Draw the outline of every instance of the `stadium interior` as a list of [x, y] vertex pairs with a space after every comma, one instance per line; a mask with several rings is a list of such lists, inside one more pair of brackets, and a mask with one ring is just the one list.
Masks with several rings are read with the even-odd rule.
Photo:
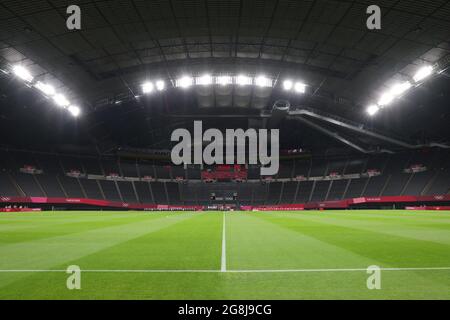
[[[0, 257], [0, 299], [296, 299], [300, 298], [407, 299], [449, 299], [450, 223], [450, 0], [114, 0], [0, 0]], [[279, 133], [279, 141], [267, 143], [266, 148], [279, 145], [279, 169], [275, 175], [262, 175], [263, 162], [251, 163], [252, 151], [244, 147], [245, 163], [176, 163], [171, 155], [177, 142], [172, 136], [177, 128], [196, 136], [196, 122], [223, 135], [231, 130]], [[66, 268], [73, 265], [90, 270], [83, 274], [83, 290], [66, 290]], [[384, 291], [366, 290], [366, 266], [382, 266]], [[381, 21], [379, 27], [367, 23], [372, 14]], [[205, 148], [209, 144], [195, 141], [190, 146]], [[232, 146], [238, 155], [239, 145]]]
[[[449, 27], [445, 13], [448, 8], [444, 1], [426, 5], [413, 1], [407, 7], [386, 3], [383, 29], [372, 32], [366, 28], [365, 2], [310, 1], [288, 2], [271, 1], [191, 2], [176, 1], [160, 2], [130, 1], [97, 1], [83, 5], [85, 26], [79, 32], [66, 29], [64, 7], [50, 1], [38, 5], [23, 1], [2, 2], [1, 54], [1, 197], [17, 204], [20, 199], [49, 198], [44, 204], [69, 209], [76, 200], [62, 203], [61, 198], [109, 200], [114, 208], [142, 208], [146, 205], [227, 206], [303, 205], [341, 207], [337, 201], [364, 197], [407, 196], [438, 196], [442, 205], [447, 204], [450, 185], [449, 136]], [[196, 165], [174, 166], [170, 160], [170, 133], [177, 128], [192, 128], [193, 120], [201, 120], [205, 128], [280, 129], [281, 168], [276, 176], [261, 177], [253, 165], [211, 167]], [[417, 204], [435, 203], [431, 197]]]

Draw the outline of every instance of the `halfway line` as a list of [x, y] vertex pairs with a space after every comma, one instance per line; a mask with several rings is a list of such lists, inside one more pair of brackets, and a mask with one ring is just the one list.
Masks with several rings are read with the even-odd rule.
[[[170, 269], [166, 270], [138, 269], [124, 270], [116, 269], [88, 269], [84, 270], [82, 269], [79, 271], [86, 273], [219, 273], [223, 272], [232, 273], [295, 273], [330, 272], [358, 272], [367, 271], [367, 268], [344, 268], [342, 269], [298, 269], [260, 270], [256, 269], [252, 270], [228, 270], [224, 271], [220, 270], [180, 270]], [[380, 268], [381, 271], [445, 271], [450, 270], [450, 267], [414, 267], [410, 268]], [[35, 272], [48, 273], [56, 273], [67, 272], [67, 270], [55, 269], [54, 270], [50, 269], [33, 270], [27, 269], [19, 269], [15, 270], [0, 270], [0, 273], [31, 273]]]

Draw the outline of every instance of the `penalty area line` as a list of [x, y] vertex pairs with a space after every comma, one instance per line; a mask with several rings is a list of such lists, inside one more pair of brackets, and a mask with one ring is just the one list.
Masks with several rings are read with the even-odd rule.
[[[228, 270], [224, 271], [220, 270], [173, 270], [169, 269], [165, 270], [139, 269], [124, 270], [116, 269], [87, 269], [85, 270], [81, 269], [80, 272], [89, 273], [219, 273], [223, 272], [232, 273], [302, 273], [325, 272], [366, 272], [368, 268], [343, 268], [339, 269], [298, 269], [260, 270], [256, 269], [252, 270]], [[381, 271], [450, 271], [450, 267], [412, 267], [410, 268], [380, 268]], [[13, 270], [0, 270], [0, 273], [58, 273], [67, 272], [67, 270], [53, 269], [39, 269], [35, 270], [29, 269], [19, 269]]]

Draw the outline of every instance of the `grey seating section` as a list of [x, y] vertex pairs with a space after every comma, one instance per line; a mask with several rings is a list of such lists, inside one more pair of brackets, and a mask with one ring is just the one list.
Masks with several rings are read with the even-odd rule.
[[368, 197], [377, 197], [381, 195], [381, 193], [387, 182], [388, 176], [386, 175], [379, 175], [381, 176], [376, 176], [370, 177], [365, 190], [363, 196]]
[[340, 200], [343, 198], [346, 187], [348, 184], [349, 180], [345, 179], [346, 180], [334, 180], [331, 185], [329, 194], [327, 198], [327, 200], [333, 201], [336, 200]]
[[150, 164], [152, 163], [145, 161], [146, 162], [142, 161], [143, 162], [138, 163], [139, 174], [141, 178], [146, 177], [151, 177], [156, 178], [156, 176], [153, 164]]
[[312, 162], [313, 165], [310, 172], [310, 177], [320, 177], [325, 176], [328, 162], [328, 160], [324, 159], [313, 159]]
[[84, 179], [80, 179], [81, 184], [88, 198], [93, 199], [98, 199], [102, 200], [103, 198], [102, 194], [99, 187], [97, 180]]
[[155, 169], [156, 177], [159, 179], [171, 179], [171, 173], [170, 166], [155, 165], [154, 167]]
[[184, 204], [194, 205], [198, 205], [197, 198], [197, 189], [196, 184], [191, 184], [193, 185], [187, 184], [182, 184], [180, 185], [181, 193], [181, 200], [182, 198]]
[[106, 177], [107, 176], [114, 174], [122, 175], [122, 173], [120, 171], [118, 163], [116, 159], [104, 158], [101, 161]]
[[44, 174], [42, 175], [36, 175], [36, 177], [40, 184], [44, 190], [45, 194], [49, 197], [64, 197], [66, 196], [61, 187], [60, 184], [55, 175], [52, 175]]
[[124, 202], [131, 203], [137, 203], [136, 195], [133, 188], [132, 182], [128, 181], [118, 181], [117, 183], [120, 190], [120, 193]]
[[295, 194], [297, 190], [297, 188], [298, 182], [290, 181], [292, 182], [285, 182], [283, 186], [283, 189], [281, 198], [280, 203], [283, 204], [290, 204], [294, 202]]
[[186, 176], [185, 173], [184, 167], [180, 166], [173, 166], [172, 169], [172, 174], [174, 179], [178, 178], [179, 177], [185, 179]]
[[432, 179], [431, 184], [429, 188], [426, 193], [428, 195], [444, 195], [449, 193], [450, 191], [450, 169], [446, 170], [440, 170], [436, 171], [435, 175]]
[[316, 181], [312, 197], [311, 201], [325, 201], [328, 190], [331, 182], [329, 181]]
[[167, 192], [169, 199], [169, 204], [175, 205], [179, 205], [182, 204], [180, 193], [179, 184], [175, 182], [167, 182], [166, 185]]
[[412, 174], [406, 173], [395, 173], [390, 176], [390, 177], [387, 185], [383, 192], [382, 196], [393, 196], [402, 195], [402, 192], [411, 175]]
[[45, 195], [40, 188], [32, 174], [18, 173], [14, 175], [14, 178], [16, 182], [20, 187], [25, 194], [30, 197], [44, 197]]
[[247, 183], [246, 182], [238, 184], [238, 198], [237, 196], [238, 202], [242, 205], [251, 205], [252, 201], [253, 189], [252, 183]]
[[273, 182], [268, 184], [268, 188], [267, 199], [266, 204], [272, 204], [270, 205], [278, 204], [280, 200], [282, 185], [282, 183], [280, 182]]
[[98, 158], [88, 157], [82, 157], [81, 160], [82, 164], [86, 171], [86, 173], [91, 174], [98, 175], [102, 175], [104, 174], [101, 168], [100, 163]]
[[153, 194], [155, 202], [155, 203], [160, 204], [166, 204], [169, 202], [168, 201], [164, 184], [164, 182], [151, 182], [151, 187]]
[[0, 172], [0, 196], [7, 196], [14, 197], [21, 196], [18, 192], [10, 178], [6, 172]]
[[313, 185], [314, 182], [312, 181], [300, 181], [299, 184], [298, 191], [297, 195], [296, 202], [301, 203], [305, 203], [309, 202]]
[[121, 199], [114, 181], [104, 180], [99, 180], [101, 187], [105, 196], [106, 200], [113, 201], [121, 201]]
[[425, 188], [427, 184], [430, 180], [433, 175], [433, 172], [429, 171], [425, 171], [425, 172], [414, 173], [406, 187], [403, 193], [403, 195], [412, 195], [417, 196], [421, 195]]
[[187, 175], [189, 179], [195, 179], [200, 180], [201, 178], [201, 170], [199, 166], [191, 165], [190, 164], [187, 168]]
[[368, 181], [368, 178], [361, 178], [359, 179], [352, 179], [349, 184], [347, 190], [346, 195], [345, 193], [344, 198], [348, 199], [361, 197], [363, 193], [365, 187]]
[[59, 179], [62, 186], [67, 194], [68, 197], [77, 198], [83, 198], [85, 197], [82, 191], [81, 186], [77, 178], [75, 178], [64, 176], [59, 177]]
[[128, 177], [139, 177], [139, 174], [138, 174], [136, 162], [130, 161], [121, 161], [120, 164], [120, 168], [123, 175], [123, 176]]
[[291, 161], [284, 161], [279, 164], [279, 169], [277, 177], [281, 179], [292, 178], [293, 168], [293, 162]]
[[347, 163], [347, 160], [336, 160], [332, 161], [329, 161], [326, 173], [326, 175], [331, 175], [329, 174], [334, 173], [343, 174]]
[[256, 183], [254, 184], [253, 185], [253, 194], [252, 196], [254, 205], [261, 205], [265, 204], [267, 198], [268, 188], [268, 184]]
[[308, 177], [308, 176], [310, 169], [311, 164], [311, 160], [307, 159], [309, 160], [299, 160], [295, 161], [294, 166], [294, 177], [301, 176]]
[[260, 167], [256, 165], [249, 165], [247, 171], [247, 178], [253, 180], [260, 179]]
[[142, 181], [136, 181], [138, 182], [134, 182], [137, 194], [138, 194], [139, 199], [140, 203], [149, 204], [153, 204], [154, 202], [151, 194], [150, 185], [148, 182]]

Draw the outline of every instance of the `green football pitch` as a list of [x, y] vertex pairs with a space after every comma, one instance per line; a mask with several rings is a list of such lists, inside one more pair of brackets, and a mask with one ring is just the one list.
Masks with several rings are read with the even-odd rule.
[[[228, 213], [216, 212], [57, 212], [14, 214], [0, 214], [0, 299], [450, 299], [450, 212], [404, 211], [367, 211], [277, 212]], [[68, 290], [66, 281], [75, 279], [65, 271], [72, 265], [80, 266], [80, 289]], [[380, 289], [368, 289], [367, 282], [373, 283], [374, 274], [366, 272], [369, 266], [380, 266]]]

